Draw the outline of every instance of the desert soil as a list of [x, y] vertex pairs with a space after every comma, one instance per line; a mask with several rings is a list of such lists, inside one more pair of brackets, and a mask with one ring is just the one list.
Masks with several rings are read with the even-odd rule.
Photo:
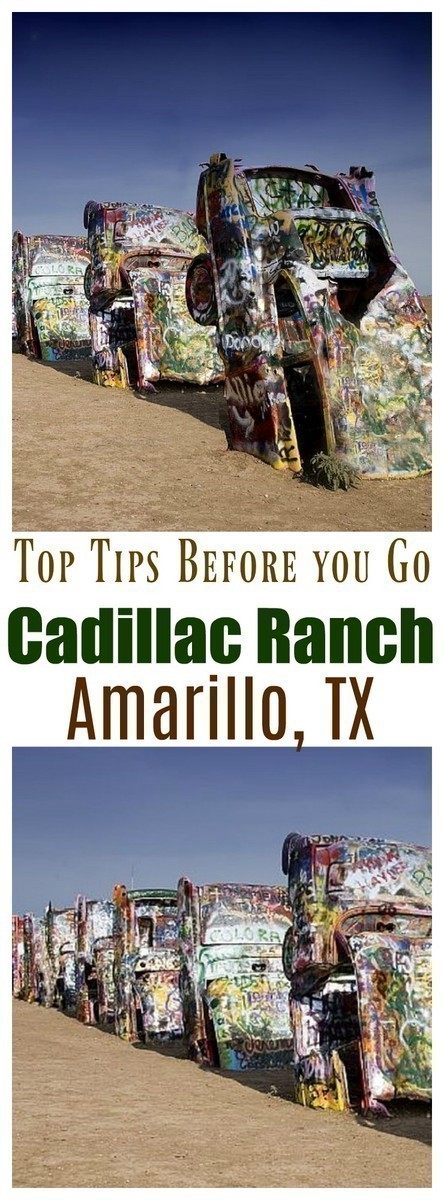
[[364, 1120], [352, 1115], [317, 1112], [298, 1107], [292, 1099], [292, 1070], [230, 1075], [204, 1070], [186, 1060], [181, 1050], [137, 1049], [95, 1029], [86, 1027], [53, 1010], [43, 1010], [16, 1000], [14, 1004], [14, 1156], [13, 1179], [14, 1187], [319, 1187], [430, 1187], [430, 1119], [426, 1108], [407, 1104], [392, 1119]]
[[410, 531], [431, 528], [431, 476], [411, 480], [363, 482], [359, 488], [333, 493], [297, 480], [288, 472], [278, 472], [248, 455], [228, 450], [225, 407], [221, 387], [201, 391], [162, 384], [149, 396], [98, 387], [92, 383], [90, 363], [44, 364], [13, 354], [13, 528], [23, 530], [195, 530], [250, 531], [371, 530]]

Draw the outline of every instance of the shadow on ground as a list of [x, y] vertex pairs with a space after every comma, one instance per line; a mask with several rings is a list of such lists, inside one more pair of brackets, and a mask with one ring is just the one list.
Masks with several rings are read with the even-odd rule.
[[39, 359], [32, 359], [40, 368], [53, 370], [60, 374], [72, 377], [80, 378], [85, 382], [94, 384], [93, 376], [92, 363], [91, 359], [71, 359], [56, 361], [46, 361]]
[[[350, 1116], [356, 1124], [373, 1130], [378, 1133], [419, 1142], [428, 1147], [432, 1145], [432, 1132], [431, 1105], [419, 1102], [404, 1100], [390, 1104], [388, 1117], [371, 1114], [364, 1115], [356, 1112]], [[232, 1071], [209, 1067], [205, 1064], [195, 1064], [195, 1069], [213, 1077], [220, 1077], [227, 1080], [233, 1085], [245, 1087], [268, 1098], [275, 1098], [295, 1105], [294, 1088], [294, 1073], [291, 1065], [287, 1068]], [[189, 1061], [185, 1045], [182, 1037], [171, 1041], [126, 1044], [128, 1049], [183, 1062]], [[93, 1029], [97, 1032], [115, 1036], [113, 1025], [96, 1025], [87, 1027]], [[68, 1014], [60, 1010], [56, 1010], [64, 1020], [68, 1015], [75, 1022], [74, 1014]], [[318, 1114], [312, 1109], [314, 1121]], [[338, 1120], [342, 1114], [333, 1114]]]
[[[281, 1099], [294, 1101], [294, 1079], [291, 1067], [287, 1069], [276, 1069], [241, 1071], [237, 1072], [211, 1067], [205, 1064], [196, 1064], [196, 1069], [216, 1077], [218, 1076], [260, 1093], [270, 1096], [275, 1096]], [[150, 1053], [158, 1054], [178, 1060], [187, 1060], [188, 1056], [184, 1043], [180, 1038], [173, 1042], [134, 1043], [132, 1048]]]
[[182, 1039], [178, 1037], [175, 1041], [153, 1042], [145, 1043], [139, 1042], [133, 1043], [132, 1048], [133, 1049], [149, 1053], [154, 1053], [166, 1057], [178, 1060], [187, 1060], [188, 1056]]
[[[426, 1145], [432, 1145], [432, 1133], [431, 1106], [419, 1102], [399, 1101], [390, 1106], [390, 1113], [388, 1117], [355, 1113], [355, 1119], [358, 1124], [375, 1130], [380, 1133], [419, 1141]], [[237, 1072], [212, 1068], [204, 1064], [196, 1065], [196, 1069], [228, 1080], [233, 1084], [248, 1088], [267, 1097], [274, 1097], [294, 1104], [294, 1074], [291, 1067], [278, 1069], [241, 1071]], [[186, 1048], [181, 1040], [171, 1043], [136, 1043], [132, 1048], [180, 1060], [187, 1060]]]
[[[169, 409], [173, 409], [186, 414], [211, 427], [223, 430], [229, 443], [229, 426], [222, 385], [210, 385], [205, 388], [197, 388], [192, 384], [175, 385], [165, 382], [157, 382], [153, 392], [144, 392], [133, 389], [102, 389], [106, 392], [110, 392], [115, 396], [121, 394], [123, 399], [125, 395], [129, 395], [143, 403]], [[34, 360], [39, 367], [53, 370], [60, 374], [73, 378], [78, 378], [95, 386], [91, 359], [80, 359], [49, 362], [38, 359]]]
[[432, 1115], [431, 1106], [425, 1103], [410, 1101], [399, 1101], [390, 1106], [388, 1118], [375, 1115], [356, 1115], [357, 1124], [370, 1128], [378, 1132], [419, 1141], [426, 1145], [432, 1145]]
[[[143, 398], [147, 404], [164, 408], [175, 409], [192, 417], [214, 428], [223, 430], [229, 445], [229, 428], [227, 410], [221, 386], [210, 386], [202, 390], [197, 390], [191, 385], [176, 389], [166, 384], [156, 384], [156, 391], [152, 393], [146, 393]], [[140, 396], [136, 391], [133, 395]]]

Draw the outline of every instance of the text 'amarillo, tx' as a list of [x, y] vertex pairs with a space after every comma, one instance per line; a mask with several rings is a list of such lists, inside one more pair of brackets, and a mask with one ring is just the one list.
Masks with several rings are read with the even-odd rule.
[[[19, 665], [33, 665], [43, 658], [50, 664], [169, 664], [173, 662], [182, 665], [213, 663], [231, 667], [242, 655], [242, 630], [238, 618], [220, 615], [207, 623], [202, 617], [184, 616], [173, 622], [171, 608], [99, 608], [97, 616], [88, 616], [79, 622], [68, 616], [54, 616], [45, 623], [38, 609], [24, 606], [14, 609], [9, 616], [8, 644], [10, 658]], [[379, 615], [364, 623], [356, 616], [332, 617], [325, 621], [315, 616], [302, 616], [293, 621], [285, 608], [257, 608], [257, 664], [360, 664], [365, 661], [382, 666], [397, 660], [404, 664], [427, 664], [433, 661], [433, 627], [430, 618], [416, 615], [414, 607], [400, 608], [399, 619]], [[145, 738], [144, 691], [138, 683], [126, 688], [118, 686], [103, 688], [103, 739], [111, 739], [111, 702], [113, 695], [119, 700], [119, 740], [128, 740], [130, 695], [135, 700], [135, 735], [138, 741]], [[355, 677], [325, 679], [331, 687], [331, 728], [334, 741], [341, 737], [340, 697], [343, 684], [351, 684], [357, 711], [347, 738], [355, 740], [361, 726], [368, 740], [374, 737], [365, 708], [374, 678], [368, 676], [362, 688]], [[185, 688], [185, 738], [193, 741], [195, 734], [196, 698], [208, 691], [208, 716], [210, 741], [219, 738], [218, 677], [211, 675], [206, 690], [202, 684]], [[286, 698], [284, 689], [275, 684], [263, 690], [261, 706], [261, 728], [267, 740], [282, 740], [287, 730]], [[153, 717], [153, 734], [156, 740], [176, 740], [178, 735], [178, 703], [176, 689], [167, 684], [156, 688], [152, 699], [160, 707]], [[97, 738], [86, 677], [76, 679], [67, 736], [71, 741], [81, 729], [91, 741]], [[230, 675], [226, 681], [225, 733], [229, 741], [236, 739], [236, 678]], [[253, 676], [243, 679], [244, 738], [253, 739]], [[304, 739], [303, 731], [295, 730], [293, 736], [300, 750]]]

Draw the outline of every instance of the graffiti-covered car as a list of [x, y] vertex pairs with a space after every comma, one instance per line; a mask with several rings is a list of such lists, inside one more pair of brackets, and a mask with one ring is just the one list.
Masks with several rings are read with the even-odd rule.
[[23, 919], [15, 913], [12, 917], [12, 993], [15, 998], [22, 998], [23, 992], [23, 971], [24, 949]]
[[181, 1036], [183, 1031], [181, 1001], [179, 991], [179, 962], [177, 944], [177, 893], [170, 889], [149, 889], [129, 890], [123, 885], [116, 885], [114, 890], [115, 922], [115, 1030], [120, 1037], [131, 1042], [169, 1041]]
[[187, 271], [187, 300], [190, 313], [202, 327], [217, 325], [225, 371], [225, 389], [233, 448], [253, 453], [277, 468], [308, 469], [318, 455], [338, 456], [351, 468], [368, 477], [407, 476], [429, 471], [431, 464], [431, 328], [416, 287], [395, 255], [375, 190], [374, 177], [363, 168], [350, 168], [349, 174], [327, 175], [314, 168], [272, 167], [245, 169], [223, 154], [216, 154], [199, 177], [196, 225], [208, 244], [207, 252], [197, 256]]
[[45, 235], [27, 236], [17, 230], [13, 236], [13, 300], [16, 323], [16, 335], [19, 349], [28, 356], [50, 361], [90, 357], [91, 349], [88, 315], [89, 308], [84, 289], [84, 276], [89, 263], [89, 257], [85, 238], [75, 236]]
[[47, 954], [45, 935], [44, 920], [31, 913], [25, 913], [23, 919], [23, 942], [24, 946], [23, 969], [23, 999], [29, 1002], [45, 1003], [45, 988], [48, 975]]
[[430, 1100], [431, 1094], [431, 852], [417, 846], [374, 839], [290, 834], [284, 843], [282, 863], [288, 882], [293, 922], [284, 944], [283, 963], [291, 986], [290, 1004], [293, 1033], [297, 1101], [309, 1107], [342, 1110], [351, 1107], [384, 1112], [386, 1103], [398, 1099]]
[[84, 220], [91, 257], [91, 267], [85, 282], [90, 304], [90, 321], [94, 378], [99, 385], [151, 389], [155, 380], [166, 379], [203, 385], [221, 377], [222, 365], [217, 353], [214, 332], [198, 328], [188, 313], [185, 295], [186, 272], [191, 259], [206, 247], [190, 214], [157, 206], [90, 202], [85, 207]]
[[111, 900], [89, 900], [83, 895], [78, 895], [76, 903], [75, 958], [76, 998], [76, 1015], [83, 1023], [112, 1026], [114, 1022], [114, 981], [113, 977], [114, 961], [114, 906]]
[[54, 1006], [70, 1014], [74, 1014], [76, 1009], [75, 933], [75, 923], [76, 917], [75, 908], [54, 908], [51, 902], [45, 910], [43, 921], [44, 927], [45, 952], [44, 957], [45, 973], [43, 1003], [48, 1007]]
[[284, 1066], [291, 1061], [291, 1035], [288, 1006], [288, 985], [282, 969], [282, 944], [290, 923], [285, 888], [251, 884], [214, 884], [198, 886], [185, 877], [179, 881], [179, 943], [181, 962], [181, 986], [184, 1020], [184, 1036], [189, 1055], [197, 1061], [232, 1070]]

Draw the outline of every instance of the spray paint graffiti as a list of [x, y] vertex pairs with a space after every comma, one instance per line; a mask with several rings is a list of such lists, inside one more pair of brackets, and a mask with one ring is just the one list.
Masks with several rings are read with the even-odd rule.
[[350, 1106], [384, 1112], [386, 1103], [396, 1098], [431, 1099], [431, 854], [421, 847], [372, 839], [347, 838], [339, 835], [306, 837], [291, 833], [284, 843], [282, 866], [287, 879], [294, 923], [285, 940], [283, 955], [284, 969], [291, 984], [290, 1007], [293, 1034], [297, 1100], [304, 1105], [342, 1110]]
[[45, 982], [48, 977], [49, 965], [47, 959], [47, 951], [44, 933], [44, 921], [31, 913], [25, 913], [23, 919], [24, 963], [23, 999], [29, 1002], [45, 1003]]
[[114, 983], [113, 979], [114, 951], [113, 935], [114, 929], [114, 907], [112, 901], [104, 900], [88, 900], [84, 895], [78, 895], [76, 903], [75, 977], [76, 981], [76, 1016], [86, 1024], [112, 1025], [114, 1021]]
[[290, 921], [283, 888], [260, 885], [242, 885], [226, 884], [196, 886], [183, 877], [178, 883], [180, 979], [184, 1018], [184, 1035], [190, 1057], [232, 1070], [286, 1065], [290, 1060], [291, 1034], [288, 1012], [288, 989], [281, 966], [281, 945]]
[[75, 908], [55, 909], [50, 902], [46, 909], [43, 920], [43, 932], [45, 947], [43, 962], [45, 976], [43, 987], [43, 1003], [48, 1007], [54, 1006], [70, 1014], [74, 1014], [76, 1007], [75, 937]]
[[182, 1009], [179, 991], [179, 963], [177, 947], [177, 897], [175, 891], [164, 889], [127, 890], [124, 885], [116, 885], [114, 892], [115, 928], [114, 942], [115, 950], [115, 1032], [126, 1041], [170, 1040], [182, 1036]]
[[17, 915], [12, 915], [12, 993], [15, 998], [23, 998], [24, 974], [24, 948], [23, 919]]
[[217, 353], [214, 332], [209, 330], [199, 330], [189, 316], [185, 295], [186, 270], [192, 257], [204, 247], [191, 214], [149, 205], [101, 204], [90, 201], [85, 207], [84, 220], [91, 257], [91, 268], [86, 281], [86, 289], [89, 297], [93, 365], [96, 382], [105, 386], [152, 388], [154, 380], [163, 379], [204, 384], [222, 376], [222, 364]]
[[234, 160], [215, 154], [199, 179], [196, 225], [208, 244], [207, 253], [198, 255], [188, 269], [186, 289], [189, 312], [202, 327], [217, 326], [225, 373], [225, 389], [233, 448], [253, 453], [275, 467], [299, 472], [317, 452], [335, 453], [367, 477], [406, 476], [427, 472], [431, 466], [431, 332], [428, 318], [413, 283], [395, 255], [376, 196], [373, 177], [363, 168], [351, 168], [349, 175], [328, 176], [313, 168], [298, 169], [273, 167], [241, 170]]
[[39, 235], [28, 237], [17, 231], [13, 234], [13, 298], [18, 344], [21, 351], [29, 356], [49, 361], [90, 357], [91, 345], [88, 321], [88, 303], [85, 296], [83, 280], [89, 261], [85, 238], [56, 235]]
[[230, 1070], [283, 1066], [294, 1062], [297, 1101], [306, 1106], [342, 1110], [353, 1107], [385, 1113], [387, 1103], [399, 1097], [426, 1100], [431, 1098], [431, 857], [422, 847], [371, 839], [290, 834], [284, 843], [282, 865], [288, 880], [288, 906], [286, 889], [252, 884], [193, 885], [186, 877], [179, 881], [178, 890], [129, 890], [117, 884], [112, 901], [90, 901], [79, 895], [75, 908], [56, 909], [50, 904], [41, 920], [30, 913], [12, 919], [12, 990], [15, 997], [57, 1007], [87, 1023], [112, 1026], [118, 1035], [131, 1042], [170, 1039], [183, 1035], [191, 1058]]

